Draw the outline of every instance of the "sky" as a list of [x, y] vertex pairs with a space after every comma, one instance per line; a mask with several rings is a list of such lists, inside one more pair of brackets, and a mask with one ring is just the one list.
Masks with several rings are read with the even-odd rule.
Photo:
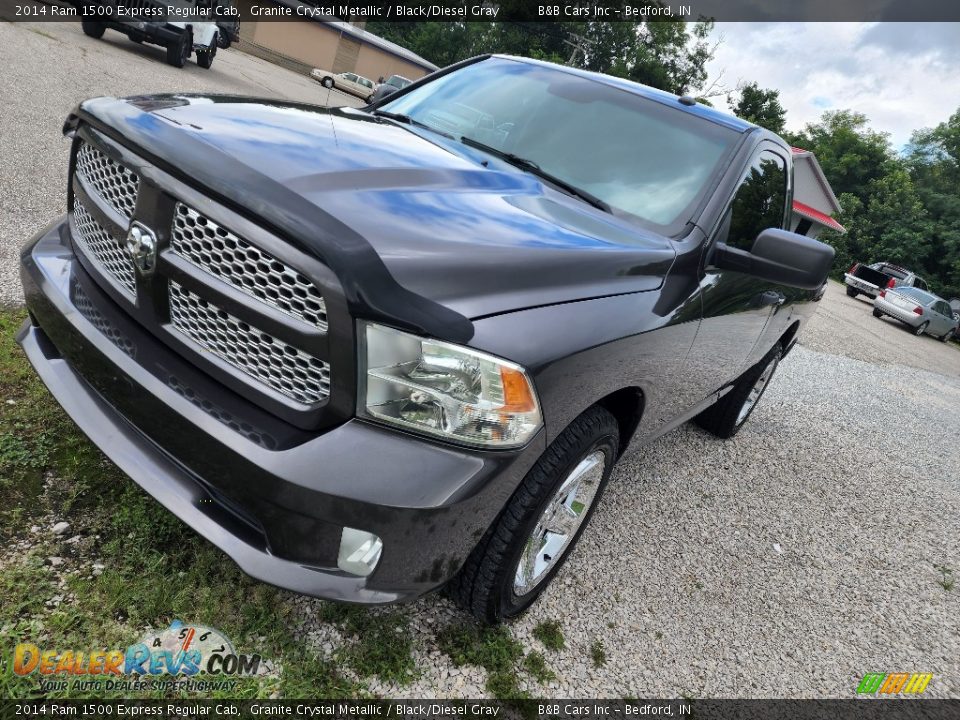
[[[708, 86], [716, 80], [721, 87], [734, 88], [740, 83], [756, 82], [763, 88], [778, 89], [787, 114], [787, 129], [797, 130], [820, 117], [825, 110], [852, 109], [865, 114], [875, 130], [889, 133], [894, 148], [901, 149], [915, 129], [938, 125], [960, 108], [960, 23], [717, 23], [713, 33], [714, 41], [723, 39], [708, 67]], [[727, 109], [725, 97], [711, 98], [715, 107]]]

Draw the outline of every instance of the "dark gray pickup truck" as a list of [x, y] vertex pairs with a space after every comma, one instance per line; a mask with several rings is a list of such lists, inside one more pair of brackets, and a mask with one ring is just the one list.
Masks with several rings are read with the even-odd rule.
[[[834, 254], [829, 246], [786, 231], [792, 192], [791, 150], [779, 136], [691, 101], [618, 79], [524, 59], [485, 56], [442, 70], [365, 109], [334, 109], [238, 97], [177, 95], [95, 99], [82, 103], [64, 124], [72, 143], [66, 214], [38, 233], [22, 251], [22, 278], [30, 316], [17, 337], [38, 374], [77, 424], [136, 482], [255, 578], [303, 593], [362, 604], [408, 600], [440, 587], [481, 620], [494, 621], [519, 613], [535, 599], [574, 548], [620, 455], [692, 419], [725, 439], [742, 427], [820, 296]], [[589, 539], [623, 552], [615, 537]]]

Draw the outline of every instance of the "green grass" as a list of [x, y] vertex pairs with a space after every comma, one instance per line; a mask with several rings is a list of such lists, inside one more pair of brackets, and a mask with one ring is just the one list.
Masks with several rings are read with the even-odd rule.
[[453, 625], [441, 631], [436, 638], [441, 650], [450, 657], [455, 666], [474, 665], [485, 668], [488, 672], [486, 687], [494, 696], [502, 700], [517, 699], [525, 699], [530, 696], [519, 687], [518, 666], [524, 655], [522, 646], [503, 625], [490, 627], [470, 623]]
[[945, 566], [938, 566], [937, 568], [941, 574], [941, 578], [937, 582], [944, 590], [948, 592], [952, 591], [955, 586], [955, 577], [952, 568]]
[[323, 603], [319, 617], [334, 624], [353, 637], [353, 642], [336, 653], [337, 660], [361, 677], [375, 676], [387, 681], [405, 684], [417, 676], [412, 650], [412, 638], [406, 616], [396, 610], [369, 609], [364, 607], [329, 603]]
[[543, 654], [536, 651], [531, 651], [525, 657], [523, 663], [524, 669], [533, 677], [542, 683], [546, 683], [556, 679], [556, 675], [547, 665]]
[[565, 648], [565, 642], [560, 625], [557, 621], [550, 620], [540, 622], [533, 630], [534, 637], [541, 641], [547, 649], [557, 651]]
[[[280, 669], [272, 676], [239, 679], [236, 688], [212, 693], [177, 691], [176, 697], [267, 697], [277, 692], [286, 697], [348, 697], [362, 694], [365, 687], [344, 677], [334, 662], [318, 657], [293, 637], [293, 606], [287, 593], [247, 578], [232, 561], [159, 506], [119, 471], [88, 441], [51, 398], [12, 339], [25, 314], [21, 311], [0, 309], [0, 537], [7, 552], [0, 568], [0, 624], [5, 640], [0, 650], [8, 661], [17, 642], [30, 642], [42, 647], [67, 649], [124, 648], [142, 638], [145, 627], [162, 629], [175, 619], [216, 627], [231, 639], [239, 653], [258, 653]], [[343, 650], [345, 663], [360, 675], [375, 674], [397, 679], [410, 675], [409, 638], [402, 623], [382, 615], [356, 613], [347, 619], [348, 626], [379, 632], [391, 626], [395, 633], [379, 638], [375, 649], [362, 643]], [[56, 571], [43, 561], [53, 554], [68, 558], [66, 568], [79, 567], [76, 548], [51, 535], [44, 524], [38, 544], [28, 553], [11, 551], [9, 543], [51, 515], [70, 522], [69, 536], [81, 535], [91, 557], [106, 566], [99, 577], [65, 574], [66, 588], [58, 590]], [[39, 695], [37, 675], [23, 677], [0, 672], [0, 698], [31, 698]], [[110, 692], [76, 693], [69, 690], [50, 693], [50, 697], [102, 697]], [[53, 594], [76, 596], [52, 609], [44, 604]], [[147, 691], [142, 697], [167, 696], [163, 691]]]
[[607, 661], [607, 657], [603, 643], [598, 639], [591, 644], [591, 657], [594, 667], [599, 668], [605, 665]]

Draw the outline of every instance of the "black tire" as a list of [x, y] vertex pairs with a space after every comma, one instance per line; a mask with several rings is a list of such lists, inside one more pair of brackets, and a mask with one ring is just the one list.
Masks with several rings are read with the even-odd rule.
[[859, 291], [848, 285], [846, 288], [846, 293], [849, 297], [854, 298], [859, 295]]
[[926, 329], [929, 325], [929, 321], [925, 321], [915, 328], [913, 328], [913, 333], [919, 337], [923, 335]]
[[[521, 613], [534, 602], [569, 556], [599, 503], [617, 456], [619, 443], [619, 428], [616, 419], [605, 409], [595, 406], [579, 416], [555, 439], [528, 473], [497, 519], [485, 534], [458, 574], [447, 587], [446, 592], [458, 605], [482, 622], [492, 624]], [[592, 502], [579, 526], [559, 557], [530, 590], [518, 597], [514, 590], [514, 582], [522, 553], [542, 514], [560, 486], [581, 461], [599, 450], [605, 455], [605, 465]]]
[[882, 318], [883, 314], [879, 309], [875, 308], [873, 310], [873, 316], [877, 318]]
[[328, 89], [332, 89], [334, 86], [334, 80], [330, 77], [326, 77], [321, 80], [321, 84]]
[[229, 49], [232, 44], [232, 40], [229, 35], [224, 34], [222, 35], [218, 34], [218, 44], [221, 49]]
[[82, 20], [82, 31], [89, 37], [97, 39], [101, 38], [104, 34], [106, 27], [105, 23], [91, 20]]
[[372, 94], [366, 98], [366, 103], [369, 104], [373, 102], [374, 100], [374, 95]]
[[185, 65], [192, 51], [192, 36], [188, 33], [184, 33], [178, 42], [167, 47], [166, 51], [167, 57], [167, 63], [174, 67], [181, 68]]
[[[704, 429], [721, 438], [727, 439], [736, 435], [749, 418], [764, 394], [775, 372], [783, 353], [782, 345], [778, 342], [758, 363], [743, 374], [736, 382], [733, 389], [719, 401], [696, 417], [694, 421]], [[770, 372], [758, 396], [754, 399], [753, 404], [744, 416], [740, 417], [741, 411], [744, 407], [754, 387], [771, 364]]]
[[212, 66], [213, 61], [216, 55], [218, 45], [215, 38], [211, 43], [210, 47], [202, 51], [198, 51], [197, 56], [197, 63], [201, 68], [208, 69]]
[[954, 330], [952, 329], [945, 334], [939, 338], [940, 341], [945, 343], [949, 341], [953, 336], [954, 334]]

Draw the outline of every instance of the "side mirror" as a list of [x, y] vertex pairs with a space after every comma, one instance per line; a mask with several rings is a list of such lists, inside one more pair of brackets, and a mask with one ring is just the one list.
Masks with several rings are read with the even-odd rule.
[[832, 266], [835, 252], [831, 246], [805, 236], [779, 229], [770, 228], [762, 231], [756, 239], [750, 252], [731, 247], [720, 242], [716, 245], [713, 263], [719, 268], [742, 272], [774, 283], [803, 289], [816, 290], [824, 284]]

